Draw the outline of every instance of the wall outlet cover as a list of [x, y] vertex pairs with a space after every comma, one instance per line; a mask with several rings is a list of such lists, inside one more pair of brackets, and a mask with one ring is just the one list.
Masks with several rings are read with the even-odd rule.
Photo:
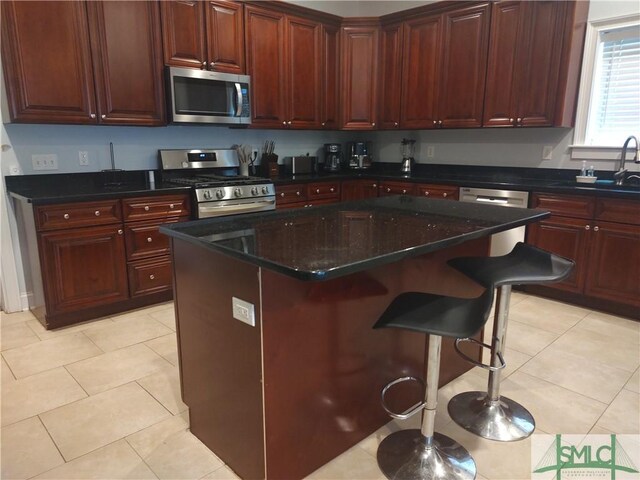
[[251, 326], [255, 327], [255, 305], [235, 297], [232, 297], [232, 304], [233, 318], [241, 321]]
[[79, 158], [79, 165], [82, 166], [88, 166], [89, 164], [89, 155], [87, 151], [80, 151], [78, 152]]
[[58, 170], [58, 158], [57, 154], [33, 154], [32, 157], [32, 162], [33, 170]]
[[552, 160], [553, 146], [547, 145], [543, 147], [543, 151], [542, 158], [544, 160]]
[[434, 158], [435, 154], [435, 147], [433, 146], [428, 146], [427, 149], [427, 158]]

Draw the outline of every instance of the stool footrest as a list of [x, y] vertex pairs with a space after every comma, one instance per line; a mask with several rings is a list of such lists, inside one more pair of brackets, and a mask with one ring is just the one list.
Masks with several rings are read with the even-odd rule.
[[470, 342], [485, 348], [491, 349], [492, 346], [479, 341], [473, 338], [459, 338], [455, 340], [454, 347], [457, 353], [466, 360], [476, 366], [478, 366], [487, 370], [494, 371], [500, 370], [506, 367], [506, 363], [501, 353], [497, 351], [497, 355], [500, 362], [500, 366], [493, 366], [485, 364], [474, 359], [470, 357], [460, 350], [459, 343], [464, 342]]
[[389, 383], [382, 389], [381, 396], [381, 403], [384, 410], [393, 418], [403, 420], [407, 419], [423, 409], [425, 405], [424, 400], [402, 413], [397, 413], [390, 410], [387, 406], [385, 400], [386, 392], [395, 385], [408, 381], [414, 381], [421, 384], [423, 391], [425, 386], [423, 379], [411, 376], [407, 376], [405, 377], [401, 377]]

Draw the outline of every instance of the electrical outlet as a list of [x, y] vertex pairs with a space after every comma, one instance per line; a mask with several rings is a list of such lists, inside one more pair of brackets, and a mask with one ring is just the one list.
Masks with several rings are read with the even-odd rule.
[[547, 145], [543, 147], [542, 159], [545, 160], [552, 160], [552, 157], [553, 147], [549, 145]]
[[82, 166], [88, 166], [89, 164], [89, 159], [88, 152], [86, 151], [80, 151], [78, 152], [79, 158], [79, 165]]
[[58, 168], [57, 154], [33, 154], [32, 157], [32, 162], [33, 170], [57, 170]]
[[9, 171], [10, 175], [20, 175], [21, 173], [20, 167], [17, 165], [12, 165], [11, 167], [10, 165]]
[[427, 149], [427, 158], [434, 158], [435, 154], [435, 147], [433, 146], [428, 146]]
[[255, 326], [255, 306], [250, 303], [235, 297], [232, 297], [232, 304], [233, 318], [241, 321], [251, 326]]

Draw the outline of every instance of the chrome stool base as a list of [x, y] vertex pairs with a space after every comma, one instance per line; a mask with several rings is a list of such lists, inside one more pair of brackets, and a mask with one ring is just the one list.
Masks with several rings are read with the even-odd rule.
[[492, 402], [487, 399], [487, 392], [473, 391], [459, 394], [452, 398], [448, 404], [448, 411], [452, 419], [465, 430], [487, 439], [506, 442], [521, 440], [530, 436], [535, 429], [535, 419], [524, 407], [512, 400], [501, 396], [498, 401]]
[[472, 480], [476, 478], [476, 464], [467, 450], [453, 439], [438, 433], [434, 433], [432, 446], [428, 447], [425, 442], [426, 438], [418, 429], [398, 431], [386, 437], [381, 443], [377, 451], [377, 459], [379, 467], [388, 479], [401, 480]]

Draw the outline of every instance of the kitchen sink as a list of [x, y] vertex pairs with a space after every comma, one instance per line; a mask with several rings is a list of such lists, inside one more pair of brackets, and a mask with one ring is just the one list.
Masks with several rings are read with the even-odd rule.
[[573, 181], [566, 181], [562, 182], [554, 183], [550, 186], [561, 186], [593, 189], [600, 190], [623, 191], [640, 192], [640, 183], [629, 183], [622, 185], [617, 185], [613, 182], [611, 182], [580, 183]]

